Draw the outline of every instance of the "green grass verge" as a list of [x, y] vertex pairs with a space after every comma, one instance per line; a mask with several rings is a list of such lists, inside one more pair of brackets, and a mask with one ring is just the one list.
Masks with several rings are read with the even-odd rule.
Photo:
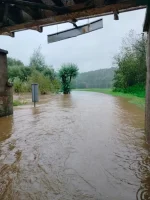
[[14, 100], [13, 102], [13, 106], [17, 106], [24, 105], [27, 103], [19, 100]]
[[76, 89], [76, 91], [82, 91], [97, 92], [102, 93], [114, 96], [122, 97], [130, 99], [128, 100], [131, 104], [132, 103], [138, 106], [139, 107], [144, 109], [145, 107], [145, 98], [139, 97], [138, 97], [135, 95], [127, 93], [117, 92], [113, 92], [112, 89], [107, 89], [95, 88], [92, 88], [88, 89]]

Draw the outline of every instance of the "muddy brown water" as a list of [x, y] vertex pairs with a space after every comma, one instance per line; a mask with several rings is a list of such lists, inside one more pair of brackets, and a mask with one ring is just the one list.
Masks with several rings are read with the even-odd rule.
[[13, 116], [0, 118], [0, 200], [8, 200], [150, 200], [150, 159], [149, 148], [145, 141], [144, 128], [144, 111], [132, 104], [128, 103], [127, 99], [97, 93], [83, 92], [74, 92], [70, 95], [64, 95], [42, 96], [41, 101], [34, 109], [32, 105], [27, 105], [15, 108]]

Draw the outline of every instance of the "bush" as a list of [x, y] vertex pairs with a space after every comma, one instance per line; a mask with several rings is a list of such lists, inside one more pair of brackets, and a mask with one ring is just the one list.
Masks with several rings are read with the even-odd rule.
[[21, 81], [27, 81], [28, 76], [32, 75], [31, 74], [31, 69], [28, 67], [21, 66], [15, 65], [13, 66], [9, 66], [8, 69], [8, 78], [12, 80], [13, 82], [14, 80], [14, 79], [18, 77]]
[[145, 85], [143, 84], [136, 84], [136, 85], [129, 87], [125, 90], [123, 91], [126, 93], [130, 93], [137, 96], [138, 97], [145, 97], [146, 93], [145, 89]]
[[30, 92], [31, 90], [31, 85], [27, 82], [23, 82], [19, 79], [21, 78], [16, 77], [13, 82], [13, 84], [14, 92], [19, 93], [25, 92], [23, 93], [27, 92]]
[[60, 81], [56, 79], [55, 78], [52, 82], [52, 91], [58, 93], [60, 91], [61, 85]]
[[23, 92], [22, 91], [22, 83], [20, 79], [21, 78], [16, 77], [13, 82], [14, 91], [17, 93]]
[[43, 74], [35, 70], [36, 71], [33, 71], [30, 78], [29, 79], [30, 86], [32, 83], [38, 83], [39, 85], [39, 90], [41, 94], [46, 94], [51, 91], [52, 91], [52, 84], [49, 78], [44, 76]]
[[25, 93], [26, 92], [31, 92], [31, 86], [29, 82], [22, 82], [21, 89], [21, 91]]

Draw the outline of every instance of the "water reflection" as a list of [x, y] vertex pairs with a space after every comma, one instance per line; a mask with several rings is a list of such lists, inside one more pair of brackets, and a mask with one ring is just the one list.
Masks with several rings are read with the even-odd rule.
[[64, 108], [68, 108], [73, 107], [74, 102], [73, 101], [72, 95], [71, 94], [67, 94], [65, 95], [61, 95], [60, 98], [60, 106]]
[[13, 117], [11, 116], [7, 117], [4, 117], [0, 118], [0, 142], [5, 140], [9, 138], [11, 136], [12, 132], [13, 121]]
[[32, 115], [39, 115], [41, 111], [40, 108], [41, 107], [35, 107], [33, 108], [32, 109]]

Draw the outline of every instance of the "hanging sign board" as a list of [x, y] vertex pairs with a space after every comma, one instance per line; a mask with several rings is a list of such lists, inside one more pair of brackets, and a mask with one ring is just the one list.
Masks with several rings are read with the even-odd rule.
[[101, 19], [96, 21], [95, 21], [88, 24], [87, 24], [80, 26], [76, 27], [78, 28], [74, 28], [67, 30], [63, 31], [53, 34], [48, 35], [48, 43], [51, 43], [67, 39], [74, 37], [76, 37], [80, 35], [85, 34], [90, 32], [95, 31], [99, 29], [103, 28], [103, 20]]

